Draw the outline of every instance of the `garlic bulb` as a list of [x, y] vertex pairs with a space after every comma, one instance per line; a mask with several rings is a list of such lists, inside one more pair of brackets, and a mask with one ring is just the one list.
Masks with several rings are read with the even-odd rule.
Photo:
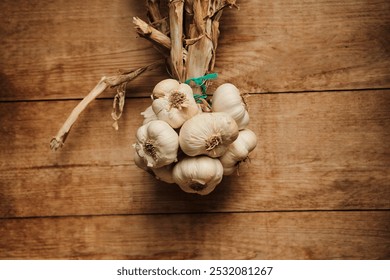
[[173, 178], [175, 183], [179, 185], [182, 190], [189, 193], [196, 193], [202, 195], [206, 195], [213, 191], [217, 185], [221, 182], [223, 175], [223, 169], [222, 165], [218, 159], [214, 159], [206, 156], [199, 156], [197, 157], [186, 157], [178, 162], [173, 169]]
[[144, 117], [143, 125], [144, 124], [145, 124], [153, 120], [157, 120], [158, 119], [152, 108], [152, 106], [149, 106], [145, 111], [140, 114]]
[[152, 104], [152, 108], [158, 119], [162, 120], [166, 122], [174, 128], [180, 128], [184, 122], [189, 119], [195, 115], [199, 112], [198, 106], [193, 96], [193, 92], [190, 86], [183, 83], [174, 88], [169, 91], [163, 92], [166, 94], [161, 97], [162, 93], [154, 96], [161, 96], [154, 100]]
[[167, 183], [174, 183], [173, 174], [173, 170], [174, 164], [170, 164], [159, 168], [151, 168], [156, 178]]
[[139, 168], [144, 170], [148, 172], [150, 171], [149, 167], [147, 165], [143, 159], [143, 158], [140, 157], [136, 151], [134, 153], [134, 162]]
[[220, 112], [222, 113], [204, 113], [197, 115], [184, 123], [179, 134], [179, 141], [182, 151], [189, 156], [195, 156], [204, 154], [214, 158], [222, 156], [225, 152], [230, 144], [238, 137], [238, 127], [235, 121], [226, 113]]
[[248, 125], [249, 121], [249, 115], [246, 109], [246, 105], [238, 89], [234, 85], [229, 83], [226, 83], [219, 86], [214, 93], [212, 99], [212, 112], [225, 112], [229, 114], [237, 123], [239, 130], [243, 129]]
[[144, 118], [143, 124], [137, 131], [136, 137], [134, 161], [137, 166], [145, 170], [157, 179], [169, 183], [176, 183], [184, 192], [206, 195], [213, 191], [222, 180], [223, 176], [232, 174], [237, 170], [240, 163], [248, 158], [249, 153], [256, 147], [257, 142], [256, 135], [250, 130], [245, 128], [250, 120], [245, 103], [238, 89], [233, 84], [224, 84], [218, 87], [213, 97], [213, 104], [211, 109], [206, 100], [204, 106], [208, 105], [207, 111], [196, 103], [191, 87], [174, 79], [167, 79], [158, 83], [153, 90], [151, 97], [153, 103], [141, 114]]
[[170, 183], [174, 183], [173, 177], [172, 173], [174, 164], [170, 164], [159, 168], [149, 168], [143, 159], [135, 152], [134, 155], [134, 161], [135, 163], [139, 168], [144, 170], [153, 175], [158, 179], [165, 182]]
[[177, 80], [173, 79], [165, 79], [156, 84], [156, 85], [153, 90], [151, 98], [154, 99], [160, 98], [165, 96], [166, 95], [170, 92], [174, 90], [178, 87], [180, 83]]
[[224, 171], [224, 175], [231, 175], [238, 167], [239, 163], [245, 160], [248, 156], [251, 151], [256, 147], [257, 143], [257, 138], [254, 132], [248, 129], [240, 130], [238, 137], [228, 148], [226, 152], [220, 159], [223, 166]]
[[146, 163], [148, 167], [158, 168], [176, 161], [177, 159], [177, 153], [179, 145], [178, 142], [178, 136], [176, 132], [166, 122], [159, 120], [154, 120], [140, 127], [137, 131], [136, 138], [137, 142], [133, 145], [135, 149], [138, 154]]

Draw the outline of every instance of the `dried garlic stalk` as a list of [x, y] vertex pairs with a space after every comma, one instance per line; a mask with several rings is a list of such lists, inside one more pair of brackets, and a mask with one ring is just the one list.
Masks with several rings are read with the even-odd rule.
[[146, 2], [147, 10], [147, 14], [150, 21], [155, 28], [160, 31], [164, 34], [167, 35], [169, 32], [169, 27], [167, 22], [166, 17], [163, 17], [161, 12], [160, 11], [160, 1], [158, 0], [147, 0]]
[[[139, 35], [151, 41], [164, 56], [171, 75], [182, 83], [189, 79], [203, 76], [207, 73], [212, 72], [215, 64], [215, 58], [219, 32], [219, 23], [224, 7], [236, 7], [236, 0], [166, 0], [162, 3], [158, 0], [146, 0], [147, 13], [150, 24], [137, 17], [133, 17], [133, 22]], [[117, 122], [123, 111], [126, 84], [148, 69], [152, 68], [161, 63], [155, 63], [148, 66], [139, 68], [133, 71], [110, 77], [103, 77], [91, 92], [76, 106], [55, 137], [51, 140], [50, 147], [55, 150], [62, 146], [72, 126], [86, 106], [109, 87], [117, 87], [117, 93], [114, 99], [112, 117], [115, 121], [114, 128], [118, 128]], [[200, 88], [192, 85], [195, 94], [200, 92]]]
[[[235, 0], [166, 0], [168, 8], [168, 13], [165, 18], [163, 11], [164, 6], [157, 1], [148, 0], [147, 3], [148, 14], [150, 23], [143, 21], [138, 18], [134, 18], [133, 22], [139, 35], [151, 41], [164, 56], [169, 56], [167, 63], [170, 68], [170, 74], [176, 79], [182, 82], [191, 78], [204, 76], [205, 74], [213, 71], [214, 67], [219, 34], [219, 22], [224, 8], [229, 7], [237, 7]], [[196, 88], [194, 93], [199, 93], [200, 89]], [[167, 22], [169, 22], [169, 31], [168, 29]], [[168, 17], [168, 21], [164, 20]]]
[[169, 50], [171, 49], [171, 39], [166, 35], [149, 24], [137, 17], [133, 17], [133, 24], [135, 25], [137, 33], [141, 36], [149, 40], [156, 45], [160, 47], [163, 47]]
[[[133, 71], [125, 73], [118, 75], [107, 77], [102, 77], [98, 83], [89, 93], [73, 110], [65, 122], [57, 133], [56, 137], [53, 137], [50, 143], [51, 150], [56, 150], [61, 147], [62, 147], [69, 133], [71, 128], [79, 116], [88, 105], [109, 87], [118, 87], [120, 93], [122, 90], [124, 97], [124, 89], [123, 85], [137, 77], [145, 71], [156, 66], [157, 62], [148, 66], [139, 68]], [[114, 107], [114, 111], [112, 115], [116, 117], [115, 121], [117, 121], [119, 115], [115, 110], [115, 104]], [[123, 106], [119, 106], [122, 108], [118, 110], [123, 110]]]

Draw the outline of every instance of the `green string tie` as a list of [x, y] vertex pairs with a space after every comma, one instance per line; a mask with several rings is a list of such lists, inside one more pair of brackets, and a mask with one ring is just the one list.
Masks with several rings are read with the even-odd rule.
[[217, 73], [210, 73], [203, 76], [195, 78], [191, 78], [186, 80], [185, 83], [189, 85], [192, 82], [196, 83], [194, 84], [200, 87], [201, 87], [202, 93], [203, 94], [194, 94], [194, 97], [197, 103], [202, 103], [201, 99], [206, 99], [207, 97], [206, 90], [207, 90], [205, 81], [215, 79], [219, 76], [218, 75]]

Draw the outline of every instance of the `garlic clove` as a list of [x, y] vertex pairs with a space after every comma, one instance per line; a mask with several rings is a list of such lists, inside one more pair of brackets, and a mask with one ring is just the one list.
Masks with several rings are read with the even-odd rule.
[[249, 115], [246, 109], [246, 105], [242, 96], [239, 90], [234, 85], [229, 83], [226, 83], [219, 86], [214, 93], [212, 99], [212, 112], [225, 112], [229, 114], [237, 123], [240, 131], [248, 125], [249, 121]]
[[175, 89], [179, 86], [179, 82], [177, 80], [173, 79], [165, 79], [157, 83], [152, 92], [152, 99], [155, 99], [163, 97], [170, 92]]
[[147, 165], [143, 159], [143, 158], [140, 157], [137, 152], [134, 152], [134, 161], [137, 167], [146, 171], [149, 171], [150, 170]]
[[179, 141], [182, 151], [189, 156], [206, 155], [214, 158], [222, 156], [226, 151], [228, 147], [238, 136], [238, 127], [235, 121], [226, 113], [221, 112], [219, 113], [203, 113], [195, 116], [184, 123], [179, 134]]
[[239, 165], [235, 165], [230, 167], [224, 166], [223, 167], [223, 175], [226, 176], [232, 175], [233, 173], [237, 172]]
[[145, 111], [140, 114], [144, 117], [143, 125], [144, 124], [148, 123], [153, 120], [157, 120], [158, 119], [156, 114], [154, 112], [152, 108], [152, 106], [149, 106]]
[[250, 119], [249, 114], [247, 110], [246, 111], [245, 109], [244, 114], [242, 117], [235, 119], [238, 125], [239, 129], [239, 130], [243, 130], [244, 129], [248, 126]]
[[242, 137], [243, 142], [249, 153], [253, 151], [256, 148], [257, 144], [257, 137], [255, 133], [252, 130], [248, 129], [243, 129], [245, 130], [240, 131], [239, 135], [241, 139]]
[[238, 138], [228, 147], [226, 152], [220, 159], [221, 164], [223, 165], [224, 171], [224, 175], [229, 175], [233, 174], [238, 167], [240, 163], [248, 158], [249, 153], [253, 151], [257, 144], [257, 138], [254, 132], [248, 129], [240, 130]]
[[142, 126], [137, 130], [136, 137], [137, 142], [133, 145], [137, 153], [146, 163], [148, 167], [158, 168], [169, 164], [173, 162], [177, 161], [177, 154], [179, 145], [178, 142], [178, 136], [174, 129], [165, 122], [160, 120], [154, 120]]
[[174, 164], [170, 164], [159, 168], [151, 168], [154, 174], [157, 179], [167, 183], [174, 183], [173, 174], [173, 170]]
[[170, 164], [159, 168], [149, 168], [143, 159], [139, 156], [137, 152], [135, 152], [134, 155], [134, 161], [137, 167], [144, 170], [153, 175], [159, 180], [163, 181], [167, 183], [174, 183], [173, 176], [172, 171], [173, 173], [173, 168], [174, 164]]
[[222, 165], [218, 159], [214, 159], [206, 156], [199, 156], [195, 157], [186, 157], [181, 160], [174, 166], [173, 171], [173, 178], [175, 183], [179, 185], [182, 190], [188, 193], [194, 193], [202, 195], [206, 195], [213, 191], [217, 185], [221, 182], [223, 175], [223, 169]]

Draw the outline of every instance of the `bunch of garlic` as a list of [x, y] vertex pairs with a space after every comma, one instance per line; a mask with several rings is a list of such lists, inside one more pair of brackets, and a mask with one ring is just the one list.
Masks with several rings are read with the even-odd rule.
[[136, 137], [134, 161], [137, 166], [153, 174], [158, 179], [168, 183], [176, 183], [183, 191], [203, 195], [209, 194], [222, 180], [223, 175], [230, 175], [237, 171], [239, 164], [247, 159], [250, 152], [256, 147], [257, 141], [256, 135], [250, 130], [246, 128], [249, 122], [249, 116], [246, 105], [240, 92], [234, 85], [227, 83], [219, 86], [213, 95], [211, 112], [203, 112], [200, 105], [196, 103], [191, 87], [184, 83], [180, 83], [173, 79], [167, 79], [158, 83], [154, 88], [151, 96], [152, 104], [142, 114], [144, 118], [143, 125], [137, 130]]

